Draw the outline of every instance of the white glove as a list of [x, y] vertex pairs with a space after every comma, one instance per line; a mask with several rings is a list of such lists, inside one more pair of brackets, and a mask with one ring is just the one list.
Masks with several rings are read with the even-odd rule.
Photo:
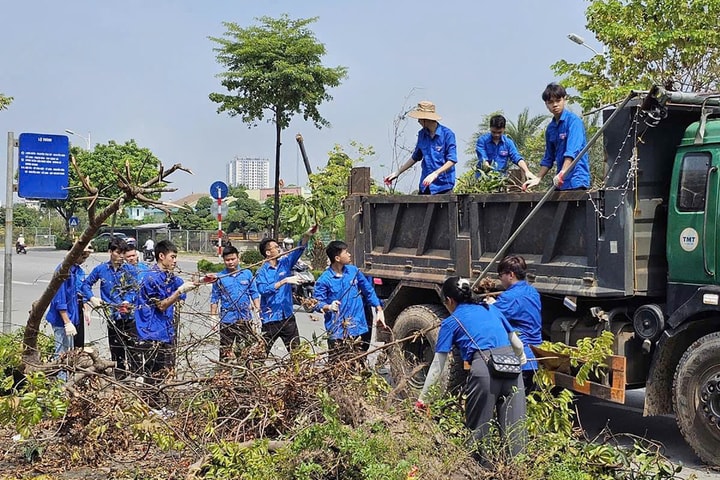
[[294, 285], [298, 285], [302, 283], [302, 279], [298, 276], [296, 275], [294, 276], [286, 277], [285, 282], [287, 284]]
[[524, 191], [528, 189], [532, 188], [540, 184], [540, 178], [533, 176], [534, 177], [527, 180], [523, 183], [522, 190]]
[[185, 282], [178, 288], [178, 292], [182, 294], [186, 293], [198, 287], [199, 285], [192, 282]]
[[527, 362], [527, 358], [525, 353], [523, 350], [523, 353], [519, 356], [521, 365], [525, 365]]
[[328, 310], [332, 312], [337, 312], [339, 311], [339, 307], [341, 302], [338, 300], [336, 300], [329, 304], [328, 305]]
[[561, 170], [557, 175], [553, 177], [553, 183], [555, 187], [560, 187], [562, 186], [564, 182], [564, 178], [563, 178], [565, 173]]
[[103, 305], [103, 301], [99, 298], [94, 296], [90, 298], [89, 302], [93, 308], [98, 308], [102, 306]]
[[219, 315], [217, 314], [210, 314], [210, 318], [213, 323], [218, 323], [220, 319]]
[[527, 364], [527, 359], [524, 350], [524, 346], [522, 342], [515, 332], [509, 332], [508, 337], [514, 352], [520, 359], [521, 365]]
[[383, 180], [386, 185], [388, 185], [392, 184], [392, 182], [398, 178], [399, 174], [396, 170], [384, 178]]
[[386, 323], [385, 322], [385, 318], [384, 311], [379, 309], [376, 313], [376, 325], [380, 326], [383, 328], [388, 328]]
[[73, 336], [77, 335], [77, 330], [73, 323], [69, 322], [64, 325], [65, 334], [68, 336]]
[[484, 300], [486, 304], [491, 305], [495, 303], [497, 301], [495, 297], [491, 296], [489, 296], [484, 298]]

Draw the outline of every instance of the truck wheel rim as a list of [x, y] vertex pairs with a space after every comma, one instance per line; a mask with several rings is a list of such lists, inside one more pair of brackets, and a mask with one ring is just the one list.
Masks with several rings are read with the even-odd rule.
[[720, 429], [720, 373], [717, 373], [709, 378], [705, 383], [702, 388], [700, 396], [701, 407], [703, 412], [710, 424]]

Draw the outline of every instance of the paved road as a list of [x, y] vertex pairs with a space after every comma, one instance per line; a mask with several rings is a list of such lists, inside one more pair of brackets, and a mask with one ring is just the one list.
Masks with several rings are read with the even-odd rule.
[[[707, 472], [689, 447], [685, 444], [672, 417], [642, 417], [644, 390], [628, 391], [626, 405], [619, 405], [601, 401], [591, 397], [581, 397], [578, 401], [580, 419], [589, 436], [594, 437], [606, 424], [614, 433], [627, 433], [651, 438], [665, 445], [667, 454], [674, 462], [681, 462], [687, 467], [682, 474], [684, 478], [693, 473], [701, 480], [713, 479], [720, 480], [720, 473]], [[64, 253], [48, 249], [30, 249], [28, 255], [13, 255], [13, 289], [12, 322], [14, 327], [24, 325], [31, 304], [47, 285], [54, 269], [62, 260]], [[217, 334], [212, 332], [210, 323], [207, 318], [209, 287], [204, 285], [195, 293], [190, 295], [185, 305], [180, 328], [180, 341], [192, 351], [192, 358], [179, 359], [180, 364], [195, 369], [212, 368], [212, 360], [217, 359]], [[299, 312], [297, 316], [299, 328], [302, 336], [309, 339], [322, 334], [323, 326], [319, 316]], [[102, 351], [107, 352], [106, 327], [102, 320], [94, 315], [87, 333], [87, 340]], [[182, 276], [189, 278], [190, 274], [196, 270], [196, 262], [200, 257], [181, 254], [178, 263]], [[107, 253], [94, 253], [83, 267], [89, 272], [96, 264], [107, 260]], [[285, 353], [284, 348], [279, 341], [273, 351], [277, 356]], [[50, 332], [47, 323], [43, 322], [44, 331]]]

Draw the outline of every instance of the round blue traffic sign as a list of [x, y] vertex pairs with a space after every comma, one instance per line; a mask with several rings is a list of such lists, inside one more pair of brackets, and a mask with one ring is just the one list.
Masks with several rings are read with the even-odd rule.
[[228, 191], [228, 185], [221, 181], [215, 181], [210, 187], [210, 194], [212, 198], [218, 199], [222, 199], [227, 197]]

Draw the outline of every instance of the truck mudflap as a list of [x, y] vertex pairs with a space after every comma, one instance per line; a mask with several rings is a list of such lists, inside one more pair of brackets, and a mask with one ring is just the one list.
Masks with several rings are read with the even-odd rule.
[[548, 371], [554, 385], [576, 392], [621, 404], [625, 404], [626, 370], [626, 357], [617, 355], [608, 356], [605, 360], [606, 377], [602, 383], [588, 380], [580, 384], [570, 368], [570, 357], [564, 354], [546, 351], [531, 345], [531, 347], [540, 365]]

